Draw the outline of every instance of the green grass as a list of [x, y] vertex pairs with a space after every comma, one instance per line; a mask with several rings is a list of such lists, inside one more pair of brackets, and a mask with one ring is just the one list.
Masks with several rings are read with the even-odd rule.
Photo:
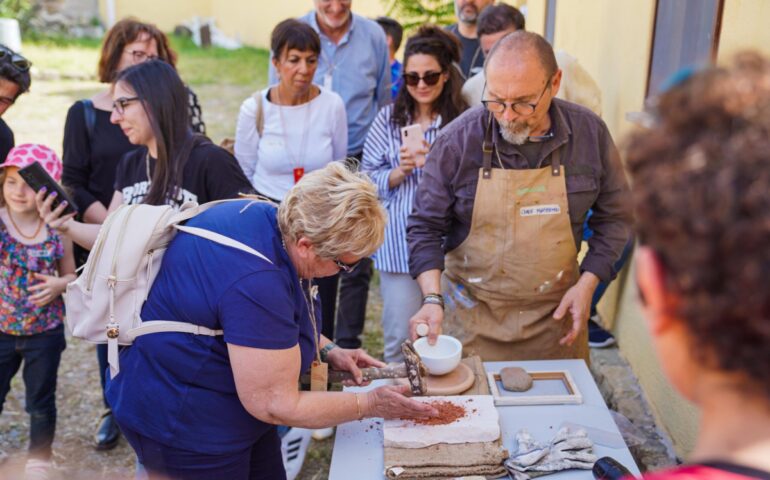
[[[268, 50], [246, 47], [235, 50], [229, 50], [215, 47], [204, 49], [195, 46], [191, 39], [170, 35], [170, 40], [179, 57], [177, 67], [181, 77], [192, 86], [210, 84], [237, 85], [262, 85], [267, 84]], [[64, 77], [73, 76], [80, 78], [84, 76], [96, 76], [101, 40], [97, 39], [77, 39], [55, 36], [27, 35], [24, 39], [24, 53], [38, 70], [55, 72]]]

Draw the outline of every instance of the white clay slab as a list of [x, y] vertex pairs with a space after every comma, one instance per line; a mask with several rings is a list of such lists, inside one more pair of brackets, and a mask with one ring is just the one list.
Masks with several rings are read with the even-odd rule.
[[424, 425], [408, 420], [396, 419], [383, 421], [384, 447], [413, 448], [421, 448], [440, 443], [458, 444], [463, 443], [489, 442], [497, 440], [500, 436], [499, 418], [492, 395], [468, 395], [466, 396], [445, 396], [415, 397], [414, 399], [422, 402], [443, 401], [448, 401], [464, 407], [467, 412], [466, 416], [446, 425]]

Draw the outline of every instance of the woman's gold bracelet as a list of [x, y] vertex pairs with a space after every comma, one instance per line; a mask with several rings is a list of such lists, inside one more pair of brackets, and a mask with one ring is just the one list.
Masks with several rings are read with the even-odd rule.
[[357, 417], [359, 420], [363, 418], [360, 402], [359, 395], [358, 393], [353, 394], [355, 395], [357, 410]]

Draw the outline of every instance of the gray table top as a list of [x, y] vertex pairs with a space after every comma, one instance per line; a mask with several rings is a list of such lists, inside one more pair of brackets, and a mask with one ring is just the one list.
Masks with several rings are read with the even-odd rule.
[[[639, 475], [639, 471], [628, 449], [623, 442], [621, 435], [584, 361], [580, 360], [549, 360], [543, 361], [484, 362], [487, 372], [496, 372], [507, 366], [517, 366], [533, 371], [569, 370], [583, 397], [583, 403], [572, 405], [499, 406], [503, 443], [510, 453], [515, 450], [515, 434], [522, 428], [526, 428], [537, 441], [545, 442], [550, 440], [564, 423], [586, 427], [588, 434], [595, 443], [594, 452], [598, 457], [611, 456], [624, 465], [633, 473]], [[359, 421], [349, 422], [337, 427], [329, 478], [335, 480], [380, 480], [384, 478], [382, 419], [367, 419]], [[548, 476], [554, 480], [579, 479], [592, 480], [591, 471], [571, 470]], [[367, 387], [346, 388], [345, 391], [366, 391], [388, 381], [376, 381]]]

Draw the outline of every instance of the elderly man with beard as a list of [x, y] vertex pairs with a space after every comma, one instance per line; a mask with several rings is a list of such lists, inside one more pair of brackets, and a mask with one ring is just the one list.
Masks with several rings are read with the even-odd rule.
[[[550, 45], [539, 35], [518, 30], [501, 39], [492, 49], [484, 67], [487, 80], [483, 106], [471, 108], [441, 132], [430, 151], [408, 224], [410, 274], [416, 278], [423, 293], [423, 306], [409, 322], [413, 337], [427, 329], [430, 343], [443, 331], [462, 340], [467, 354], [478, 354], [485, 360], [588, 358], [586, 325], [593, 293], [599, 281], [608, 281], [617, 273], [612, 269], [630, 235], [631, 218], [628, 186], [616, 147], [604, 122], [588, 109], [556, 98], [562, 76]], [[588, 223], [594, 231], [587, 254], [579, 266], [576, 260], [588, 209], [595, 211]]]
[[462, 48], [461, 53], [460, 68], [464, 78], [468, 79], [482, 70], [484, 63], [484, 55], [482, 51], [477, 33], [477, 22], [480, 12], [495, 2], [492, 0], [455, 0], [455, 14], [458, 20], [456, 24], [448, 25], [447, 30], [457, 36], [461, 43]]

